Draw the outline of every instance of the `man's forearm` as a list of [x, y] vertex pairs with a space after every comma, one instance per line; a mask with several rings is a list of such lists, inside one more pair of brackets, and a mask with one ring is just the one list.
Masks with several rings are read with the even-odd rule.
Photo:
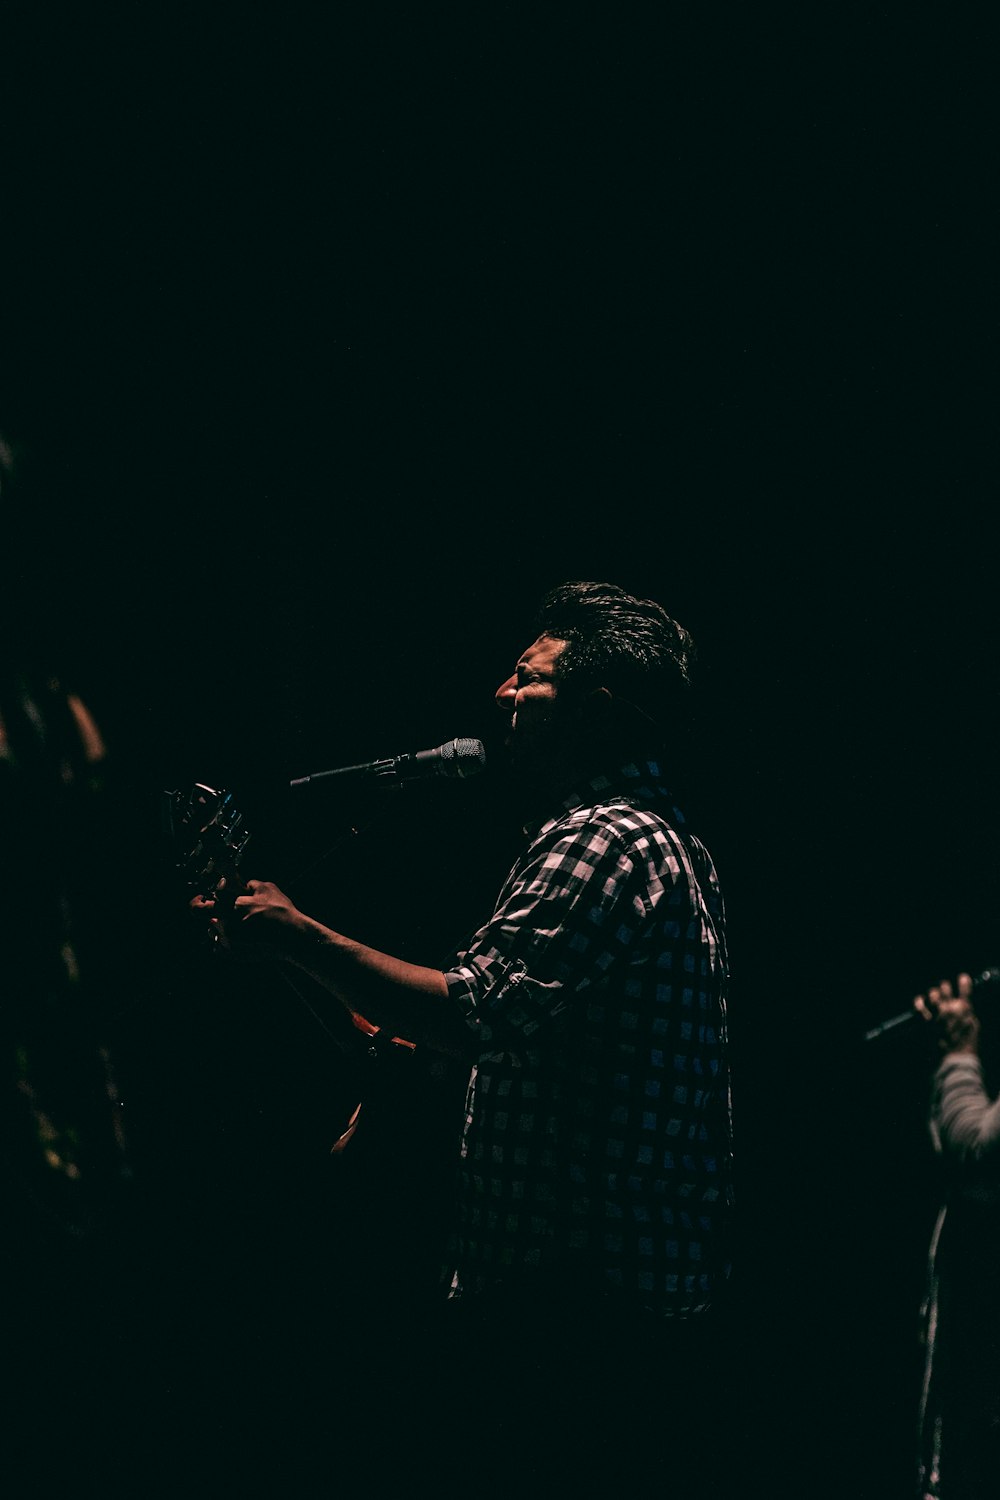
[[473, 1038], [465, 1022], [449, 1002], [447, 984], [442, 970], [412, 964], [367, 946], [323, 926], [313, 919], [307, 919], [287, 957], [337, 998], [352, 1013], [359, 1014], [382, 1029], [431, 1049], [468, 1059], [474, 1056]]

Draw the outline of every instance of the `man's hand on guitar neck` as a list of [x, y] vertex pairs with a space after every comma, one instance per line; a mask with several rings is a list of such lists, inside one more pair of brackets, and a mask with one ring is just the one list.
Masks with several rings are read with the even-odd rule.
[[230, 884], [223, 878], [212, 897], [198, 894], [190, 901], [190, 909], [199, 917], [207, 918], [209, 931], [214, 942], [238, 958], [247, 959], [296, 961], [297, 952], [314, 944], [323, 931], [320, 925], [300, 911], [283, 891], [272, 883], [253, 880]]

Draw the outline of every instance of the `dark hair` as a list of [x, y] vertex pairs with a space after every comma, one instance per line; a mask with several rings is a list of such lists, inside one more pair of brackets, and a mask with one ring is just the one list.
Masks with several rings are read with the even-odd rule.
[[536, 620], [537, 633], [568, 642], [555, 671], [559, 685], [577, 693], [604, 686], [623, 708], [636, 710], [627, 728], [632, 740], [639, 738], [660, 744], [686, 724], [696, 651], [692, 636], [656, 601], [631, 595], [624, 588], [608, 582], [570, 581], [552, 588], [543, 598]]

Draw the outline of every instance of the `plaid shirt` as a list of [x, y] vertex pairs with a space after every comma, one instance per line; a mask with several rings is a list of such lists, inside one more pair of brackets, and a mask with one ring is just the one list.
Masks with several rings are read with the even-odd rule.
[[687, 829], [651, 761], [595, 780], [542, 825], [524, 830], [530, 841], [501, 889], [494, 913], [446, 972], [449, 990], [478, 1038], [479, 1055], [469, 1080], [449, 1281], [452, 1296], [475, 1292], [530, 1268], [545, 1268], [577, 1257], [638, 1302], [664, 1314], [686, 1314], [707, 1307], [728, 1272], [726, 1242], [731, 1206], [731, 1112], [726, 1023], [727, 962], [723, 903], [711, 857]]

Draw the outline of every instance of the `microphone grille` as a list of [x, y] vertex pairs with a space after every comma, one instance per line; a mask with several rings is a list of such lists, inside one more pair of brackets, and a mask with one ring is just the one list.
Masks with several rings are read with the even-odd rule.
[[476, 774], [485, 767], [486, 758], [484, 745], [480, 740], [471, 738], [458, 738], [439, 747], [441, 775], [462, 778]]

